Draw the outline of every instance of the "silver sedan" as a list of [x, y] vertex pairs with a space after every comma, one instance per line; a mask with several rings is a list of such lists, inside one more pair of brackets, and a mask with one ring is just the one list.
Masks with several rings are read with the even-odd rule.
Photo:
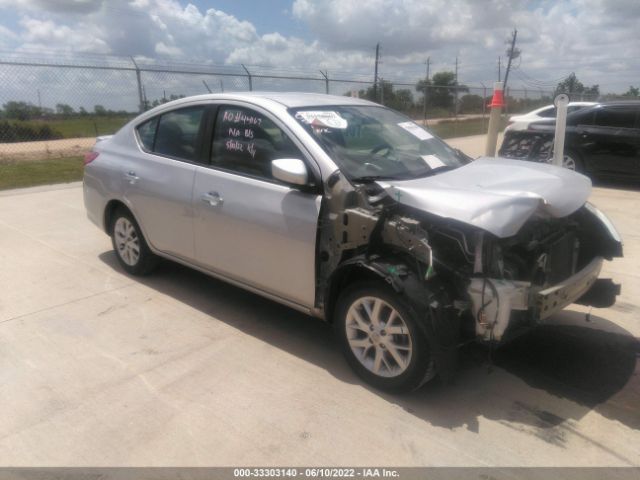
[[396, 391], [415, 389], [438, 374], [445, 379], [453, 375], [458, 345], [471, 338], [487, 344], [502, 344], [574, 301], [603, 307], [614, 302], [620, 286], [598, 277], [603, 261], [622, 255], [622, 240], [604, 214], [586, 202], [592, 184], [582, 175], [548, 165], [486, 158], [473, 161], [403, 115], [373, 103], [349, 97], [295, 93], [244, 93], [190, 97], [162, 105], [137, 117], [112, 136], [100, 138], [85, 160], [84, 199], [89, 218], [110, 235], [121, 267], [132, 275], [147, 275], [162, 258], [178, 262], [332, 323], [348, 362], [361, 377], [378, 388]]

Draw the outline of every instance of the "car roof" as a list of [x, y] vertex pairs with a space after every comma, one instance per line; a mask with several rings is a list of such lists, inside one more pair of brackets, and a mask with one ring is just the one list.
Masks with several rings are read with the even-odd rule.
[[188, 97], [164, 104], [174, 106], [184, 103], [188, 103], [197, 100], [231, 100], [248, 101], [252, 103], [265, 104], [265, 103], [276, 102], [288, 108], [295, 108], [313, 106], [350, 105], [373, 106], [378, 104], [369, 101], [353, 97], [315, 93], [297, 92], [235, 92], [231, 93], [209, 94]]
[[617, 100], [613, 101], [601, 102], [600, 105], [605, 106], [640, 106], [640, 100]]

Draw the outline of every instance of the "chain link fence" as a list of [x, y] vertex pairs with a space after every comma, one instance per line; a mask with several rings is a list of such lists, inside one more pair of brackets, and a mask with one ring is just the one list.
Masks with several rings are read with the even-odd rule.
[[[298, 91], [357, 96], [375, 101], [405, 113], [420, 122], [424, 122], [444, 136], [459, 136], [486, 132], [488, 109], [493, 86], [428, 86], [426, 90], [418, 87], [420, 78], [413, 81], [379, 79], [374, 86], [373, 80], [362, 75], [342, 75], [338, 72], [291, 70], [251, 66], [216, 66], [158, 62], [111, 57], [30, 58], [26, 61], [11, 54], [0, 57], [0, 153], [0, 163], [82, 155], [94, 142], [95, 136], [112, 134], [140, 112], [174, 99], [197, 94], [254, 90], [259, 91]], [[552, 102], [553, 92], [541, 90], [507, 89], [507, 113], [524, 112]]]

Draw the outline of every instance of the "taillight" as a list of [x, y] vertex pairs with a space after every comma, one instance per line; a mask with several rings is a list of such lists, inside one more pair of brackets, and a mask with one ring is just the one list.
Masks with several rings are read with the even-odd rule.
[[90, 163], [94, 160], [99, 156], [99, 152], [93, 151], [88, 151], [84, 156], [84, 164], [85, 166]]

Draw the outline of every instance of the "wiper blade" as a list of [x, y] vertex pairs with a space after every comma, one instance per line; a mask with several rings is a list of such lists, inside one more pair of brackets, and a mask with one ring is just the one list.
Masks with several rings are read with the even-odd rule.
[[351, 179], [352, 181], [368, 183], [380, 180], [390, 180], [397, 179], [397, 178], [392, 176], [386, 175], [369, 175], [367, 176], [352, 177]]

